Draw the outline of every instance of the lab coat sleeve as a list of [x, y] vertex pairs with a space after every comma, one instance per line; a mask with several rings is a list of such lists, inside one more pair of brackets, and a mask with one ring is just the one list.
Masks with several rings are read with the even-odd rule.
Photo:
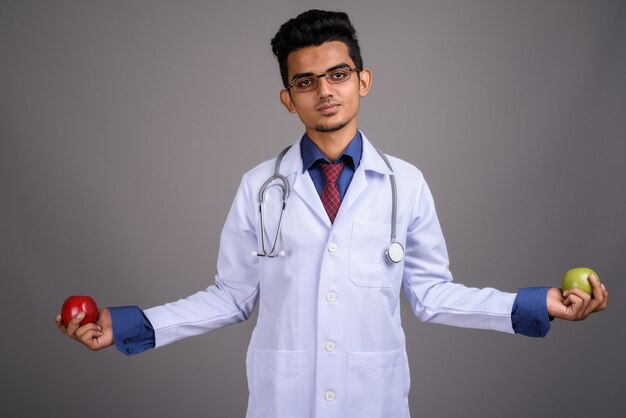
[[259, 292], [258, 283], [258, 258], [250, 255], [251, 250], [256, 249], [257, 244], [255, 224], [255, 206], [249, 186], [244, 176], [229, 213], [221, 235], [215, 284], [184, 299], [146, 310], [145, 313], [155, 331], [155, 347], [159, 347], [182, 339], [246, 320], [250, 315], [257, 301]]
[[471, 328], [488, 329], [512, 333], [511, 312], [516, 295], [491, 288], [470, 288], [458, 283], [454, 283], [449, 268], [449, 260], [445, 242], [435, 209], [433, 198], [427, 184], [421, 175], [417, 187], [417, 196], [410, 223], [407, 228], [406, 252], [402, 286], [405, 295], [415, 315], [423, 321]]

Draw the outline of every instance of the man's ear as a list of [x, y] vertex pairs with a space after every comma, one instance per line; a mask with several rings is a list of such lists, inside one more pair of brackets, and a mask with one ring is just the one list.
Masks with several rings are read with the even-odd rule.
[[291, 113], [296, 113], [296, 108], [291, 97], [290, 91], [286, 89], [282, 89], [280, 92], [280, 100], [284, 107]]
[[367, 68], [365, 68], [359, 72], [359, 93], [362, 98], [367, 95], [371, 87], [372, 79], [372, 72]]

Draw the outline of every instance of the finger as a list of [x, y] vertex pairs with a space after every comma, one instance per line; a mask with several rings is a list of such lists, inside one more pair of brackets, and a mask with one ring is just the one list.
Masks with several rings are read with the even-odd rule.
[[606, 309], [608, 302], [608, 292], [604, 284], [601, 284], [603, 299], [599, 306], [596, 308], [595, 312], [598, 312], [603, 310]]
[[606, 291], [606, 287], [603, 290], [603, 286], [594, 275], [590, 275], [589, 277], [592, 287], [593, 295], [590, 295], [580, 289], [574, 288], [567, 291], [576, 295], [583, 299], [582, 306], [577, 310], [578, 320], [584, 319], [592, 313], [604, 309], [599, 307], [604, 303], [604, 299]]
[[66, 334], [67, 332], [67, 328], [64, 323], [63, 323], [61, 314], [58, 314], [55, 319], [55, 324], [59, 331]]
[[83, 332], [81, 328], [80, 334], [79, 341], [89, 348], [93, 350], [98, 349], [100, 345], [97, 338], [104, 336], [102, 332], [94, 328], [96, 327], [88, 327], [90, 328]]
[[580, 305], [578, 307], [576, 311], [577, 317], [576, 315], [576, 320], [583, 320], [588, 316], [592, 309], [595, 309], [596, 306], [594, 304], [595, 302], [591, 295], [584, 291], [580, 289], [574, 288], [576, 289], [570, 289], [570, 291], [581, 299]]
[[103, 336], [103, 333], [100, 332], [100, 334], [93, 337], [91, 341], [91, 346], [89, 347], [93, 350], [98, 350], [105, 347], [100, 344], [101, 338], [99, 338]]
[[101, 332], [98, 325], [94, 323], [88, 323], [86, 324], [81, 326], [76, 330], [75, 335], [80, 339], [86, 338], [85, 335], [86, 334], [90, 332], [96, 331], [97, 332]]
[[600, 304], [600, 302], [594, 298], [592, 298], [586, 306], [585, 306], [582, 318], [580, 319], [584, 319], [588, 317], [589, 315], [597, 310]]
[[568, 296], [566, 296], [566, 300], [570, 295], [574, 295], [576, 296], [584, 302], [589, 300], [593, 297], [591, 295], [581, 289], [577, 288], [573, 288], [564, 293]]
[[94, 331], [99, 332], [101, 332], [101, 329], [94, 323], [89, 323], [79, 327], [75, 332], [76, 337], [82, 341], [82, 340], [86, 339], [85, 335], [90, 332]]
[[600, 305], [604, 302], [604, 291], [602, 286], [599, 281], [595, 275], [591, 274], [589, 277], [589, 281], [592, 286], [593, 299], [588, 303], [588, 305], [585, 310], [585, 317], [592, 313], [596, 311]]
[[603, 287], [595, 275], [591, 274], [589, 277], [589, 282], [591, 283], [592, 287], [592, 292], [594, 299], [596, 299], [600, 301], [599, 303], [601, 303], [603, 299]]
[[570, 293], [568, 297], [565, 299], [564, 303], [567, 307], [567, 311], [566, 315], [567, 319], [572, 320], [578, 320], [580, 315], [581, 310], [584, 309], [584, 299], [578, 295], [574, 293]]
[[584, 296], [582, 295], [587, 295], [588, 298], [590, 296], [583, 291], [578, 290], [580, 289], [571, 289], [563, 293], [564, 297], [563, 301], [564, 305], [569, 306], [568, 307], [575, 303], [581, 304], [584, 300]]
[[80, 326], [80, 322], [84, 319], [85, 313], [81, 311], [76, 314], [70, 321], [67, 326], [67, 334], [73, 337], [74, 338], [76, 338], [75, 334], [77, 330]]

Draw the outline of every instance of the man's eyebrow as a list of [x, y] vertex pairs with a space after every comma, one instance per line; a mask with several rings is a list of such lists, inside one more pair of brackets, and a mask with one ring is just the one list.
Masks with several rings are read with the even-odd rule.
[[[301, 73], [298, 73], [293, 76], [292, 81], [303, 77], [316, 76], [314, 75], [317, 75], [312, 72], [305, 72]], [[337, 65], [336, 65], [326, 70], [324, 73], [342, 68], [352, 68], [346, 63], [342, 63]]]

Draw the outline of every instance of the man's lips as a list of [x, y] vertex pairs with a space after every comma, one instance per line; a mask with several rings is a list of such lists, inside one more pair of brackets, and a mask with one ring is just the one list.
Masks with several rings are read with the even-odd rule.
[[326, 103], [319, 106], [315, 109], [323, 114], [332, 114], [336, 112], [340, 104], [336, 103]]

